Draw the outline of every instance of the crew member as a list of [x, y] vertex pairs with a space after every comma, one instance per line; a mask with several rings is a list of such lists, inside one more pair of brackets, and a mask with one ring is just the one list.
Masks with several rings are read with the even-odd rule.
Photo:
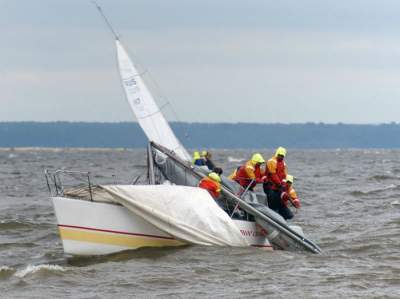
[[244, 189], [248, 188], [252, 192], [257, 183], [261, 183], [266, 179], [262, 174], [260, 167], [265, 161], [260, 153], [255, 153], [250, 160], [243, 165], [238, 168], [230, 177], [232, 179], [239, 183]]
[[220, 195], [221, 191], [221, 180], [220, 176], [216, 173], [214, 172], [210, 172], [207, 177], [204, 177], [199, 183], [198, 187], [205, 189], [211, 194], [214, 199], [218, 199]]
[[215, 165], [211, 159], [212, 158], [212, 154], [208, 151], [204, 151], [206, 150], [202, 151], [201, 156], [205, 162], [205, 164], [208, 168], [209, 170], [214, 171]]
[[292, 205], [299, 209], [301, 205], [296, 193], [293, 187], [292, 188], [293, 182], [293, 176], [289, 175], [287, 175], [286, 180], [286, 185], [285, 189], [281, 192], [279, 201], [274, 198], [270, 201], [268, 201], [269, 205], [270, 208], [280, 214], [285, 220], [292, 219], [294, 215], [293, 215], [292, 211], [288, 208], [288, 202], [290, 201]]
[[298, 209], [300, 209], [301, 205], [300, 200], [298, 197], [296, 192], [293, 186], [294, 177], [291, 175], [287, 175], [286, 180], [286, 189], [283, 193], [282, 191], [281, 197], [284, 201], [285, 206], [287, 206], [288, 201], [290, 201], [292, 205]]
[[275, 210], [279, 209], [280, 205], [281, 198], [281, 194], [286, 188], [286, 184], [285, 180], [287, 175], [287, 167], [284, 159], [286, 155], [286, 149], [282, 147], [278, 147], [276, 150], [275, 155], [270, 159], [267, 162], [265, 170], [266, 181], [263, 185], [264, 191], [267, 195], [268, 205], [271, 209]]
[[214, 172], [218, 174], [220, 177], [223, 173], [223, 169], [219, 167], [215, 167], [213, 171]]
[[201, 157], [199, 152], [198, 151], [194, 151], [193, 155], [193, 159], [192, 161], [193, 165], [200, 166], [205, 166], [205, 160]]

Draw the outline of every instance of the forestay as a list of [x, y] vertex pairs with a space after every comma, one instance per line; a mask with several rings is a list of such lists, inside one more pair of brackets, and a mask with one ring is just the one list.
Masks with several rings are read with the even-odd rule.
[[177, 239], [193, 244], [208, 245], [231, 246], [248, 246], [246, 241], [233, 221], [216, 203], [206, 190], [194, 187], [170, 185], [110, 185], [106, 186], [100, 186], [111, 195], [114, 201], [123, 205], [136, 215], [141, 217], [161, 230], [173, 236]]
[[116, 39], [117, 55], [120, 74], [125, 93], [128, 101], [136, 117], [139, 124], [145, 133], [148, 139], [158, 143], [173, 151], [181, 158], [188, 161], [190, 160], [190, 156], [186, 150], [179, 141], [175, 135], [161, 112], [154, 99], [128, 55], [121, 43], [118, 39]]

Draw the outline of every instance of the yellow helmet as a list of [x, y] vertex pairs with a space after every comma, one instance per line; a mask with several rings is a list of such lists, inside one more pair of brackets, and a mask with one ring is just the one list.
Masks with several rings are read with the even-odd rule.
[[294, 178], [292, 175], [287, 175], [286, 178], [286, 182], [293, 184]]
[[205, 150], [204, 149], [201, 153], [202, 158], [203, 157], [206, 157], [208, 154], [209, 153]]
[[197, 160], [200, 159], [200, 153], [197, 151], [196, 150], [193, 154], [193, 160]]
[[285, 148], [283, 147], [278, 147], [276, 151], [275, 156], [276, 156], [280, 155], [284, 157], [286, 156], [286, 152], [287, 152]]
[[217, 173], [213, 172], [210, 172], [208, 175], [208, 177], [217, 182], [221, 182], [221, 178], [220, 177]]
[[265, 161], [261, 154], [260, 153], [256, 153], [252, 155], [251, 161], [254, 163], [265, 163]]

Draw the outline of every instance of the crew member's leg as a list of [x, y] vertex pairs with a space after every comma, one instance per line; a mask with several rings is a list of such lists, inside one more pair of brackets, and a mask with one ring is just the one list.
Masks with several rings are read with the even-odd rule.
[[281, 191], [268, 189], [267, 191], [267, 195], [268, 207], [273, 210], [277, 212], [279, 212], [279, 209], [281, 206], [280, 192]]
[[278, 213], [286, 220], [292, 219], [294, 216], [291, 210], [287, 207], [282, 204], [281, 203], [281, 207], [279, 209]]

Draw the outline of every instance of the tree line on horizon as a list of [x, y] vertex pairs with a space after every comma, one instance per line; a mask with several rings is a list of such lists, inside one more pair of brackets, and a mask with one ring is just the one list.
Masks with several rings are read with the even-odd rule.
[[[374, 124], [335, 124], [313, 123], [286, 124], [274, 123], [268, 124], [246, 123], [194, 123], [172, 122], [171, 126], [177, 136], [187, 148], [274, 148], [281, 145], [293, 148], [305, 149], [356, 148], [400, 148], [400, 124], [395, 123], [372, 125]], [[93, 147], [116, 148], [144, 148], [147, 144], [147, 139], [137, 122], [110, 123], [80, 122], [1, 122], [0, 127], [0, 147]]]

